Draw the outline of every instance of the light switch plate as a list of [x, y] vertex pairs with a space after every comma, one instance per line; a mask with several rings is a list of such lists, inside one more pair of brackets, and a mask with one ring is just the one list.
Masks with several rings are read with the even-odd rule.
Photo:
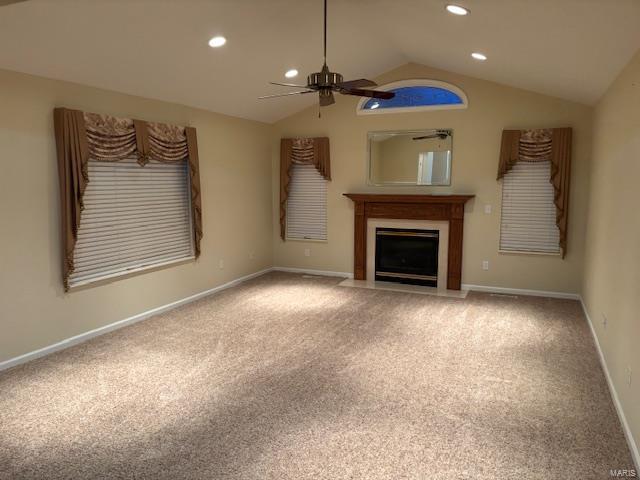
[[492, 212], [492, 205], [490, 204], [485, 204], [484, 209], [484, 213], [487, 214], [491, 214]]

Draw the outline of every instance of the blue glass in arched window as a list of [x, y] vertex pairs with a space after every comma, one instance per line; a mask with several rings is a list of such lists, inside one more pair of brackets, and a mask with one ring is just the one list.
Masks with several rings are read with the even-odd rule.
[[450, 105], [460, 105], [464, 104], [463, 99], [457, 94], [450, 90], [443, 88], [432, 86], [408, 86], [391, 89], [390, 91], [395, 93], [395, 97], [389, 100], [373, 99], [368, 100], [362, 107], [365, 110], [370, 110], [392, 108], [418, 107], [427, 106]]

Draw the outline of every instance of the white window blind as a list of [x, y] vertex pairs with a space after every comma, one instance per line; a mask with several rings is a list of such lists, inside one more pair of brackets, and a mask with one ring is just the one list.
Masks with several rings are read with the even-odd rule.
[[187, 162], [172, 164], [151, 161], [142, 168], [133, 158], [116, 162], [89, 160], [89, 181], [84, 196], [84, 206], [74, 254], [75, 269], [69, 280], [70, 287], [194, 257], [192, 233], [188, 168]]
[[287, 208], [287, 238], [297, 239], [327, 240], [326, 181], [313, 165], [307, 165], [293, 164], [291, 168], [291, 176]]
[[500, 240], [500, 250], [505, 251], [548, 253], [559, 253], [559, 231], [556, 225], [556, 209], [554, 203], [554, 189], [550, 182], [550, 162], [517, 162], [514, 166], [503, 178], [501, 227]]

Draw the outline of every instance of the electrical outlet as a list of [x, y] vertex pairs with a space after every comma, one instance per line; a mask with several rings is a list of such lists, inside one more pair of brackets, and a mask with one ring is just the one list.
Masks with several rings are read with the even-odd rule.
[[225, 260], [221, 259], [219, 261], [219, 267], [220, 269], [224, 269], [224, 261]]
[[482, 269], [485, 270], [489, 270], [489, 261], [487, 260], [483, 260], [482, 263]]
[[630, 366], [628, 364], [627, 366], [627, 379], [628, 387], [630, 387], [632, 383], [632, 371]]
[[309, 248], [305, 248], [304, 251], [304, 256], [306, 257], [310, 257], [311, 253]]
[[484, 209], [484, 213], [487, 214], [491, 214], [492, 212], [492, 205], [490, 204], [485, 204]]
[[608, 322], [608, 320], [605, 314], [603, 312], [602, 314], [602, 324], [604, 329], [606, 330]]

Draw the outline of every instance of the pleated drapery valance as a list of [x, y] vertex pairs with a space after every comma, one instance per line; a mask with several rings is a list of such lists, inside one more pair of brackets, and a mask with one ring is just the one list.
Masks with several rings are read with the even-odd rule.
[[571, 159], [572, 128], [554, 128], [552, 129], [518, 130], [504, 130], [502, 134], [502, 140], [497, 179], [501, 178], [518, 162], [534, 162], [551, 161], [551, 172], [550, 181], [554, 189], [554, 202], [556, 209], [556, 224], [559, 230], [560, 245], [563, 259], [566, 253], [569, 200]]
[[200, 254], [200, 243], [202, 236], [202, 220], [198, 153], [196, 131], [193, 127], [182, 127], [103, 115], [56, 107], [54, 111], [54, 121], [57, 149], [61, 202], [61, 215], [63, 242], [63, 278], [65, 289], [68, 289], [68, 279], [74, 268], [74, 251], [83, 208], [83, 197], [88, 181], [88, 159], [116, 162], [128, 158], [137, 158], [138, 163], [143, 166], [151, 160], [167, 163], [189, 161], [191, 201], [195, 254], [197, 258]]
[[281, 237], [284, 241], [286, 234], [286, 215], [287, 201], [289, 193], [290, 175], [290, 169], [293, 164], [312, 164], [326, 180], [331, 180], [330, 165], [330, 153], [329, 138], [325, 137], [317, 137], [315, 138], [287, 138], [281, 139], [280, 186], [280, 223]]

